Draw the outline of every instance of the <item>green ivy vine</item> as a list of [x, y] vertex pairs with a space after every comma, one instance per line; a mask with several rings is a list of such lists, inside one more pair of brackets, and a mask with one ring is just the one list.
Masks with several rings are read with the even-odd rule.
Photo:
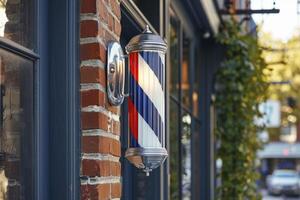
[[215, 103], [217, 119], [216, 137], [219, 142], [217, 153], [217, 158], [222, 159], [222, 167], [218, 176], [221, 181], [221, 185], [217, 189], [217, 199], [228, 200], [256, 200], [260, 199], [257, 189], [256, 182], [259, 177], [256, 168], [256, 153], [261, 145], [257, 137], [258, 127], [253, 123], [255, 116], [260, 116], [258, 109], [258, 104], [265, 100], [267, 87], [266, 79], [263, 70], [266, 66], [261, 56], [261, 51], [258, 45], [257, 38], [245, 34], [241, 34], [238, 24], [232, 20], [225, 24], [218, 38], [219, 42], [225, 47], [226, 51], [225, 59], [216, 75], [216, 99]]

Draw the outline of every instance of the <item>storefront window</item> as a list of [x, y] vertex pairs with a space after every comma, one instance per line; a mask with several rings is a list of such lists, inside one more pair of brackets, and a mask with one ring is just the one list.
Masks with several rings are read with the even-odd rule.
[[1, 92], [0, 105], [1, 114], [0, 112], [0, 174], [0, 199], [8, 200], [23, 199], [33, 199], [32, 192], [33, 182], [32, 177], [33, 171], [32, 167], [33, 149], [32, 141], [33, 137], [33, 62], [2, 50], [0, 50], [0, 88]]
[[[170, 97], [169, 129], [170, 137], [170, 172], [171, 176], [170, 187], [170, 199], [187, 200], [192, 198], [192, 181], [193, 171], [192, 166], [195, 161], [192, 156], [194, 142], [193, 142], [192, 138], [198, 138], [193, 134], [198, 134], [200, 128], [195, 124], [200, 121], [198, 117], [198, 111], [194, 111], [198, 108], [198, 85], [199, 81], [194, 80], [199, 79], [196, 74], [200, 71], [195, 69], [197, 65], [193, 62], [194, 57], [190, 54], [196, 50], [192, 48], [192, 38], [186, 34], [181, 22], [173, 10], [172, 9], [170, 12], [171, 16], [170, 31], [169, 51], [170, 57], [169, 64], [170, 62], [170, 85], [169, 83]], [[196, 88], [194, 88], [194, 84], [196, 84]]]
[[0, 0], [0, 37], [4, 37], [20, 44], [30, 49], [34, 49], [33, 40], [34, 42], [34, 30], [33, 26], [34, 22], [34, 7], [33, 0]]
[[178, 66], [180, 57], [178, 56], [180, 55], [179, 48], [179, 25], [177, 21], [173, 19], [170, 25], [170, 43], [169, 41], [170, 55], [170, 65], [172, 66], [172, 69], [170, 73], [170, 91], [171, 95], [177, 99], [179, 99], [179, 68], [177, 67], [173, 67], [174, 66]]

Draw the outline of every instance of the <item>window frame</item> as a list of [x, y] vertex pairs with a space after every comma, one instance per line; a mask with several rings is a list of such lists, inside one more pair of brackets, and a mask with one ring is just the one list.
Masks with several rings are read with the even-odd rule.
[[26, 59], [28, 59], [32, 61], [35, 61], [41, 57], [33, 51], [15, 42], [3, 37], [0, 37], [0, 48], [4, 49], [12, 53], [20, 56]]
[[38, 168], [36, 161], [37, 161], [36, 157], [37, 147], [36, 143], [37, 137], [37, 130], [36, 132], [37, 122], [36, 120], [37, 116], [37, 112], [35, 108], [37, 96], [36, 93], [37, 61], [39, 60], [40, 56], [31, 50], [13, 41], [3, 37], [0, 37], [0, 49], [2, 49], [5, 51], [21, 58], [32, 62], [32, 74], [34, 79], [32, 80], [33, 84], [33, 100], [32, 104], [33, 108], [32, 113], [32, 117], [34, 121], [32, 123], [32, 131], [33, 129], [32, 138], [32, 143], [34, 146], [32, 151], [33, 155], [31, 156], [35, 157], [31, 160], [33, 160], [32, 164], [33, 184], [32, 189], [33, 187], [33, 192], [32, 196], [36, 199], [37, 191], [37, 176], [36, 171]]
[[[33, 41], [36, 47], [35, 52], [15, 42], [3, 37], [0, 38], [0, 48], [29, 60], [33, 61], [34, 87], [34, 93], [33, 112], [34, 118], [33, 127], [34, 161], [33, 165], [34, 173], [34, 195], [34, 199], [39, 200], [57, 199], [76, 200], [80, 198], [79, 192], [80, 180], [80, 112], [79, 63], [79, 0], [36, 0], [34, 3], [35, 17], [34, 22], [34, 36]], [[62, 121], [57, 121], [57, 116], [64, 116]], [[56, 80], [61, 80], [59, 87]], [[55, 23], [58, 21], [62, 23]]]
[[[189, 51], [193, 53], [188, 57], [189, 63], [188, 71], [189, 75], [194, 75], [195, 68], [200, 66], [196, 65], [196, 62], [194, 53], [197, 49], [198, 40], [192, 27], [191, 22], [187, 16], [188, 16], [183, 6], [180, 2], [175, 0], [176, 1], [172, 1], [169, 8], [176, 16], [175, 18], [170, 15], [169, 18], [170, 24], [175, 22], [179, 24], [177, 26], [178, 32], [179, 55], [178, 72], [177, 83], [179, 87], [178, 90], [178, 98], [172, 94], [168, 94], [169, 101], [171, 101], [177, 106], [179, 123], [178, 126], [179, 133], [178, 138], [180, 139], [178, 142], [178, 152], [180, 152], [178, 165], [180, 166], [178, 172], [179, 176], [178, 190], [179, 188], [179, 199], [182, 199], [182, 171], [183, 173], [182, 164], [182, 156], [183, 146], [181, 142], [182, 134], [182, 126], [183, 126], [181, 121], [183, 112], [190, 115], [192, 119], [191, 125], [191, 139], [190, 143], [191, 167], [191, 186], [190, 190], [192, 200], [198, 191], [195, 188], [197, 181], [194, 173], [195, 169], [195, 153], [196, 148], [199, 149], [194, 143], [195, 134], [195, 130], [196, 124], [201, 126], [202, 122], [200, 114], [200, 106], [198, 106], [198, 115], [196, 117], [193, 112], [193, 108], [189, 108], [183, 105], [182, 100], [182, 90], [181, 86], [182, 80], [181, 74], [182, 70], [183, 54], [183, 38], [185, 33], [187, 37], [190, 41], [189, 47]], [[189, 84], [191, 87], [189, 90], [189, 98], [191, 103], [193, 90], [193, 83], [194, 77], [189, 77]], [[171, 67], [170, 62], [168, 65], [168, 75], [170, 78]], [[200, 94], [200, 87], [203, 87], [198, 85], [198, 94]], [[200, 98], [198, 98], [198, 105], [200, 104]], [[170, 61], [170, 58], [167, 59]], [[167, 81], [170, 83], [170, 80]]]
[[[38, 134], [39, 132], [37, 127], [39, 126], [38, 115], [39, 115], [38, 108], [38, 95], [37, 90], [38, 92], [39, 65], [40, 55], [32, 50], [16, 42], [4, 37], [0, 37], [0, 48], [8, 52], [27, 60], [31, 61], [33, 65], [33, 70], [32, 68], [33, 76], [33, 103], [32, 101], [33, 107], [33, 120], [32, 124], [33, 128], [33, 133], [32, 144], [34, 145], [33, 150], [33, 161], [32, 165], [33, 171], [33, 195], [34, 199], [38, 199], [39, 188], [38, 179], [39, 176], [37, 172], [39, 170], [38, 157], [38, 138], [39, 138]], [[37, 32], [38, 26], [36, 19], [33, 23], [34, 25], [34, 32]], [[36, 44], [37, 39], [35, 34], [32, 39], [34, 44]], [[34, 12], [37, 14], [37, 2], [35, 2]]]

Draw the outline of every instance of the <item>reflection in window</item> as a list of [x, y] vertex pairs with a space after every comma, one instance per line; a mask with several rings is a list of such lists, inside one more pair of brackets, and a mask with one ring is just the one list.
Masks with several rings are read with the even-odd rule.
[[34, 49], [33, 42], [34, 32], [33, 26], [34, 20], [33, 15], [34, 17], [34, 11], [33, 0], [0, 0], [0, 37], [4, 37], [20, 44], [30, 49]]
[[192, 103], [193, 109], [193, 114], [194, 116], [198, 116], [199, 115], [198, 108], [199, 110], [198, 106], [199, 102], [198, 91], [193, 91], [192, 96], [192, 101], [193, 105]]
[[170, 92], [175, 98], [179, 99], [178, 95], [179, 95], [179, 50], [179, 35], [178, 30], [179, 32], [178, 21], [177, 23], [174, 19], [170, 25], [170, 40], [169, 44], [170, 52], [170, 63], [171, 67], [170, 84]]
[[[170, 158], [170, 175], [171, 173], [170, 182], [170, 199], [175, 200], [180, 200], [181, 190], [180, 185], [181, 181], [181, 177], [180, 172], [181, 168], [179, 162], [180, 164], [180, 148], [179, 143], [180, 137], [179, 122], [180, 124], [179, 114], [180, 114], [177, 100], [179, 100], [179, 50], [180, 52], [179, 45], [179, 22], [172, 18], [169, 29], [170, 33], [170, 39], [169, 43], [170, 53], [170, 82], [169, 86], [170, 94], [173, 98], [170, 98], [170, 119], [169, 123], [170, 137], [169, 160]], [[172, 15], [172, 9], [171, 12]]]
[[33, 110], [33, 63], [10, 53], [0, 50], [0, 89], [1, 91], [0, 106], [1, 111], [0, 116], [1, 123], [0, 124], [0, 199], [6, 200], [33, 199], [32, 194], [32, 152]]
[[192, 118], [191, 117], [188, 113], [184, 113], [181, 118], [182, 128], [181, 142], [182, 148], [182, 187], [182, 196], [183, 200], [187, 200], [191, 199], [191, 122]]
[[197, 62], [195, 64], [194, 73], [192, 74], [193, 78], [194, 81], [192, 86], [193, 90], [192, 97], [193, 115], [197, 117], [199, 117], [199, 99], [200, 81], [200, 73], [201, 75], [200, 68], [200, 62], [202, 61], [201, 58], [199, 58], [200, 55], [196, 48], [194, 51], [190, 53], [193, 53], [195, 58], [198, 58], [194, 60]]
[[179, 110], [176, 103], [174, 101], [170, 101], [170, 145], [170, 153], [169, 151], [170, 157], [169, 155], [170, 163], [170, 171], [171, 175], [170, 179], [170, 199], [174, 200], [178, 200], [179, 198], [179, 194], [180, 190], [179, 185], [180, 180], [179, 169], [180, 165], [179, 154], [180, 154], [178, 142], [179, 140], [179, 131], [178, 127], [179, 123], [178, 114], [179, 116]]
[[169, 108], [169, 131], [170, 149], [169, 153], [170, 169], [170, 199], [175, 200], [189, 200], [192, 196], [192, 175], [194, 180], [197, 180], [198, 169], [193, 169], [193, 175], [192, 172], [192, 163], [198, 162], [195, 155], [192, 159], [192, 150], [194, 153], [196, 148], [192, 149], [197, 143], [190, 138], [199, 139], [199, 131], [200, 129], [196, 121], [199, 121], [198, 106], [199, 102], [198, 98], [199, 90], [199, 69], [192, 59], [195, 57], [190, 54], [195, 53], [195, 49], [192, 49], [192, 39], [185, 34], [185, 30], [181, 28], [181, 23], [174, 11], [170, 8], [170, 15], [171, 17], [169, 31], [170, 39], [169, 43], [170, 57], [170, 74], [169, 95], [170, 99]]
[[187, 108], [191, 108], [192, 106], [190, 99], [190, 88], [191, 90], [190, 83], [191, 79], [190, 81], [191, 76], [190, 71], [190, 42], [184, 35], [183, 42], [183, 58], [182, 62], [181, 79], [181, 83], [182, 101], [183, 105]]

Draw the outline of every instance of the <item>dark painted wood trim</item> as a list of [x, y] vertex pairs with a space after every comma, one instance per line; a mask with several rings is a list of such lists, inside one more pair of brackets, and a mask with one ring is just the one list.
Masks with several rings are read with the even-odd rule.
[[39, 199], [48, 200], [49, 198], [49, 131], [49, 73], [48, 50], [48, 0], [37, 0], [36, 3], [36, 32], [36, 51], [39, 55], [39, 59], [35, 62], [35, 101], [34, 105], [35, 111], [35, 131], [36, 137], [34, 142], [35, 144], [35, 155], [36, 161], [35, 165], [36, 169], [35, 186], [35, 200], [41, 200]]
[[50, 120], [50, 132], [49, 136], [50, 142], [50, 186], [49, 199], [64, 200], [74, 200], [79, 199], [79, 191], [80, 181], [79, 177], [80, 139], [80, 107], [79, 94], [80, 90], [79, 77], [79, 58], [78, 54], [79, 48], [79, 0], [51, 0], [49, 3], [49, 36], [50, 40], [49, 47], [49, 58], [50, 102], [49, 116]]
[[6, 38], [2, 37], [0, 37], [0, 48], [4, 49], [10, 52], [26, 58], [34, 61], [39, 58], [39, 55], [32, 51], [33, 50], [28, 49], [21, 45]]
[[141, 30], [143, 30], [146, 25], [150, 25], [149, 26], [150, 29], [153, 33], [158, 34], [158, 33], [154, 28], [152, 25], [143, 14], [135, 4], [132, 0], [122, 0], [121, 3], [130, 15], [135, 19], [137, 24], [141, 27]]

